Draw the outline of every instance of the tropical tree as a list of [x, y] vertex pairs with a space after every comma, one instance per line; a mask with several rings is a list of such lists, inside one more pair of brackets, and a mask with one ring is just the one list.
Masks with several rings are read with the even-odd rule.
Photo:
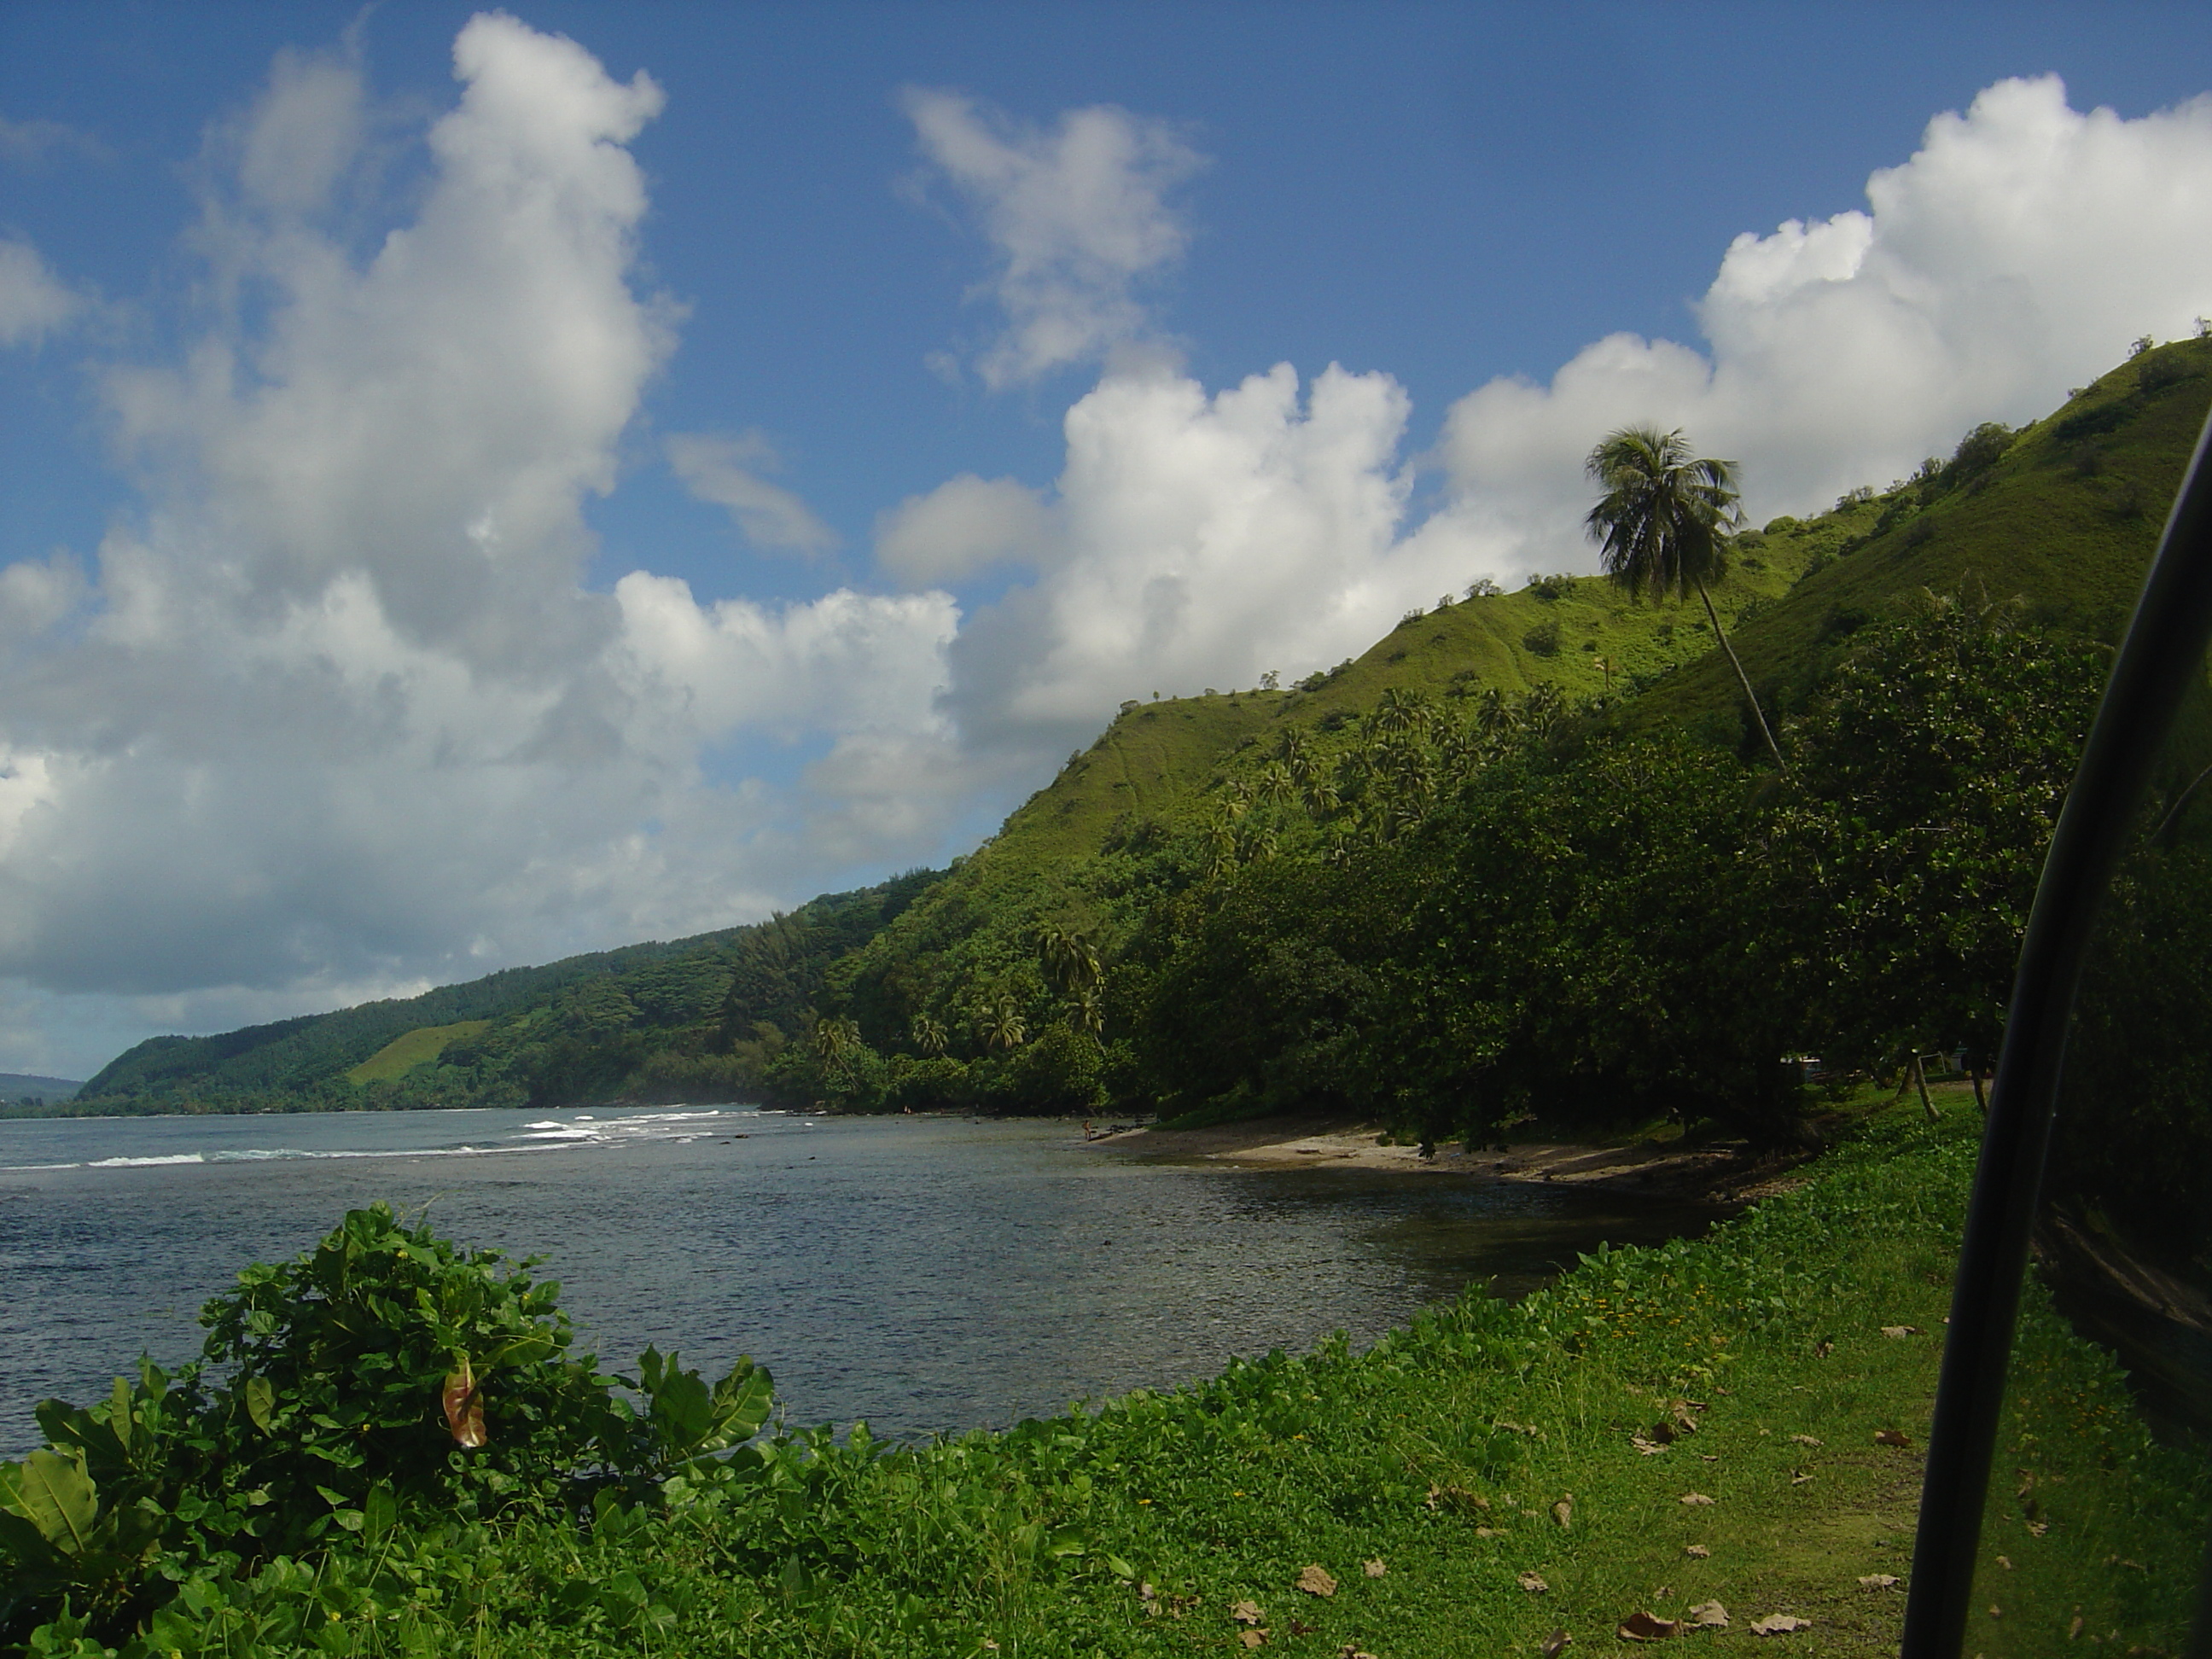
[[1407, 692], [1394, 686], [1384, 689], [1367, 721], [1370, 730], [1384, 734], [1401, 732], [1418, 734], [1427, 730], [1433, 711], [1426, 698], [1418, 692]]
[[924, 1055], [933, 1058], [943, 1056], [949, 1048], [950, 1032], [941, 1021], [925, 1012], [916, 1015], [911, 1022], [910, 1032], [915, 1044]]
[[978, 1028], [987, 1048], [997, 1051], [1009, 1051], [1021, 1045], [1029, 1035], [1017, 1000], [1011, 991], [1001, 991], [987, 1006], [978, 1020]]
[[1633, 596], [1698, 593], [1716, 635], [1735, 672], [1765, 744], [1785, 775], [1789, 768], [1711, 599], [1706, 584], [1725, 573], [1725, 532], [1742, 521], [1733, 462], [1695, 456], [1680, 429], [1662, 434], [1654, 427], [1627, 427], [1607, 434], [1587, 457], [1586, 472], [1604, 493], [1585, 517], [1586, 531], [1601, 544], [1601, 562], [1607, 574]]

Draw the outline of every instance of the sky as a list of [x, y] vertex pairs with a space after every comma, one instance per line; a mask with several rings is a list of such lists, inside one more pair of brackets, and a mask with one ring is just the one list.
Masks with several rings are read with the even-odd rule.
[[1754, 520], [1891, 482], [1983, 420], [2031, 420], [2148, 337], [2178, 337], [2212, 311], [2212, 55], [2185, 6], [696, 5], [0, 3], [0, 1070], [81, 1078], [147, 1035], [226, 1030], [628, 942], [698, 933], [969, 850], [1128, 699], [1291, 678], [1364, 650], [1407, 609], [1485, 578], [1593, 568], [1581, 459], [1607, 429], [1653, 420], [1738, 463]]

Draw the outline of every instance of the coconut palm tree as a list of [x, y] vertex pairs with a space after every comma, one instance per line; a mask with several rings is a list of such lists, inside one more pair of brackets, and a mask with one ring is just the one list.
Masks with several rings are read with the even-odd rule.
[[976, 1022], [987, 1048], [1008, 1052], [1026, 1041], [1027, 1029], [1016, 999], [1011, 992], [1002, 990], [988, 1004]]
[[1530, 690], [1521, 700], [1516, 714], [1516, 724], [1541, 738], [1547, 737], [1568, 713], [1565, 695], [1555, 683], [1543, 682]]
[[1406, 692], [1395, 686], [1384, 689], [1366, 724], [1376, 733], [1421, 732], [1427, 729], [1432, 712], [1427, 699], [1418, 692]]
[[1632, 595], [1685, 596], [1693, 588], [1739, 680], [1763, 738], [1785, 775], [1789, 770], [1747, 676], [1722, 626], [1706, 586], [1724, 572], [1726, 530], [1742, 521], [1732, 462], [1695, 456], [1680, 429], [1662, 434], [1654, 427], [1627, 427], [1609, 434], [1589, 453], [1585, 471], [1604, 493], [1585, 517], [1586, 531], [1601, 544], [1605, 572]]
[[911, 1023], [910, 1032], [915, 1045], [925, 1055], [933, 1058], [940, 1057], [945, 1054], [949, 1046], [950, 1034], [941, 1021], [925, 1012], [916, 1015]]
[[1063, 994], [1096, 981], [1100, 969], [1095, 947], [1080, 933], [1059, 925], [1048, 923], [1037, 928], [1036, 941], [1047, 981]]
[[824, 1072], [843, 1072], [863, 1045], [860, 1027], [851, 1018], [841, 1015], [817, 1020], [813, 1033], [813, 1044], [817, 1060]]

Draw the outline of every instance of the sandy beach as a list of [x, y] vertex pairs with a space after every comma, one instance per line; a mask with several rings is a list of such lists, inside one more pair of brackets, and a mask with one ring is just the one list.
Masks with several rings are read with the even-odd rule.
[[1382, 1144], [1378, 1126], [1339, 1119], [1274, 1117], [1197, 1129], [1133, 1128], [1099, 1136], [1088, 1144], [1103, 1153], [1153, 1160], [1218, 1162], [1249, 1169], [1334, 1166], [1398, 1173], [1417, 1179], [1474, 1177], [1528, 1182], [1546, 1182], [1607, 1190], [1700, 1199], [1717, 1203], [1749, 1202], [1799, 1183], [1790, 1172], [1810, 1155], [1796, 1150], [1755, 1149], [1741, 1140], [1708, 1140], [1692, 1146], [1645, 1139], [1612, 1145], [1539, 1140], [1470, 1152], [1455, 1145], [1438, 1146], [1433, 1158], [1424, 1159], [1415, 1146]]

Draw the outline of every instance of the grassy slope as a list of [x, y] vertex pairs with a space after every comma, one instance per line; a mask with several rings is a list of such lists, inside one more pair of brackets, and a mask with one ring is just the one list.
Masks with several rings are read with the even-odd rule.
[[[2033, 615], [2062, 621], [2117, 643], [2212, 397], [2212, 340], [2170, 343], [2104, 376], [2051, 416], [2026, 429], [1981, 489], [1953, 493], [1847, 556], [1832, 561], [1731, 635], [1754, 684], [1790, 690], [1803, 686], [1829, 653], [1832, 619], [1877, 611], [1899, 593], [1926, 586], [1944, 593], [1976, 582], [1996, 602], [2023, 597]], [[1733, 742], [1741, 734], [1740, 696], [1728, 664], [1716, 656], [1686, 665], [1626, 711], [1637, 726], [1687, 723]], [[2156, 364], [2188, 374], [2147, 397], [2136, 389], [2145, 368]], [[1860, 531], [1870, 531], [1882, 507], [1877, 501], [1844, 514]], [[2117, 416], [2118, 423], [2105, 432], [2069, 434], [2069, 422], [2094, 426]], [[2094, 473], [2080, 470], [2084, 451], [2094, 451]]]
[[490, 1019], [477, 1019], [444, 1025], [417, 1027], [392, 1040], [369, 1059], [343, 1073], [346, 1081], [356, 1085], [398, 1079], [417, 1066], [434, 1060], [451, 1043], [478, 1034], [491, 1026]]
[[[1098, 852], [1109, 832], [1127, 813], [1176, 827], [1200, 811], [1205, 785], [1240, 750], [1267, 744], [1283, 729], [1318, 727], [1332, 715], [1364, 714], [1389, 687], [1441, 698], [1458, 682], [1518, 695], [1542, 683], [1558, 684], [1571, 702], [1597, 695], [1606, 688], [1601, 660], [1612, 663], [1615, 690], [1694, 660], [1712, 647], [1706, 625], [1667, 608], [1636, 605], [1605, 580], [1584, 578], [1564, 580], [1549, 599], [1533, 588], [1455, 603], [1407, 620], [1312, 691], [1246, 691], [1145, 703], [1121, 714], [1094, 744], [1009, 817], [990, 848], [991, 862], [1010, 872]], [[1797, 538], [1778, 538], [1740, 564], [1714, 593], [1724, 616], [1780, 597], [1821, 546], [1844, 533], [1823, 527]], [[1559, 643], [1552, 655], [1530, 647], [1529, 635], [1555, 626]]]
[[[1824, 1162], [1806, 1189], [1773, 1199], [1702, 1241], [1604, 1254], [1516, 1305], [1469, 1294], [1355, 1357], [1334, 1343], [1302, 1358], [1274, 1354], [1175, 1395], [1133, 1395], [1099, 1411], [887, 1455], [808, 1436], [776, 1451], [766, 1481], [667, 1516], [605, 1515], [592, 1530], [548, 1521], [386, 1539], [383, 1590], [365, 1595], [365, 1569], [326, 1569], [307, 1607], [327, 1652], [1019, 1656], [1243, 1653], [1235, 1605], [1255, 1603], [1272, 1651], [1330, 1656], [1347, 1644], [1391, 1659], [1530, 1653], [1556, 1627], [1595, 1651], [1639, 1608], [1668, 1618], [1718, 1600], [1731, 1624], [1698, 1635], [1705, 1651], [1762, 1650], [1750, 1622], [1781, 1612], [1811, 1621], [1793, 1651], [1894, 1653], [1904, 1591], [1862, 1587], [1863, 1576], [1905, 1574], [1942, 1328], [1979, 1118], [1957, 1094], [1937, 1127], [1893, 1112]], [[2056, 1650], [2075, 1610], [2106, 1640], [2174, 1648], [2207, 1514], [2174, 1458], [2150, 1443], [2109, 1363], [2032, 1305], [2030, 1353], [2038, 1390], [2008, 1425], [2000, 1467], [2029, 1472], [2047, 1531], [2033, 1532], [2001, 1481], [1990, 1547], [2036, 1570], [1982, 1586], [2018, 1650]], [[1631, 1443], [1681, 1401], [1697, 1430], [1653, 1455]], [[1338, 1581], [1325, 1600], [1292, 1588], [1310, 1564]], [[2146, 1567], [2118, 1584], [2103, 1565], [2114, 1554]]]

